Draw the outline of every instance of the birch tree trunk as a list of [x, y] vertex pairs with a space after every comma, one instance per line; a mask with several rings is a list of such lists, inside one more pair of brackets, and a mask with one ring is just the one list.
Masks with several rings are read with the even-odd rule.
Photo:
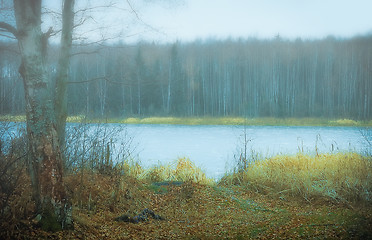
[[25, 92], [28, 146], [28, 154], [29, 170], [32, 182], [33, 197], [36, 203], [39, 222], [44, 230], [55, 231], [68, 228], [72, 226], [71, 212], [71, 207], [68, 201], [63, 181], [63, 174], [61, 153], [57, 134], [53, 100], [53, 92], [51, 88], [51, 82], [45, 67], [45, 62], [48, 34], [41, 31], [41, 0], [14, 0], [14, 6], [17, 29], [17, 36], [19, 47], [21, 54], [21, 64], [19, 71], [23, 79]]
[[56, 83], [55, 104], [55, 108], [57, 132], [59, 140], [59, 144], [62, 151], [62, 159], [64, 159], [65, 139], [65, 133], [67, 113], [67, 106], [66, 91], [67, 87], [68, 75], [70, 63], [70, 57], [72, 41], [72, 36], [74, 20], [74, 8], [75, 0], [64, 0], [63, 3], [62, 21], [61, 44], [58, 62], [57, 70]]

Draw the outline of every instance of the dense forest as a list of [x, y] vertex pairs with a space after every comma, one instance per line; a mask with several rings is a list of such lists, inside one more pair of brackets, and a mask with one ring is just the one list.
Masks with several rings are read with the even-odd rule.
[[[189, 43], [178, 42], [171, 44], [139, 43], [135, 45], [122, 44], [74, 46], [71, 63], [68, 90], [68, 107], [70, 115], [86, 115], [92, 117], [168, 116], [236, 116], [259, 117], [308, 117], [347, 118], [365, 120], [372, 118], [372, 36], [363, 36], [346, 39], [340, 39], [329, 37], [319, 40], [286, 40], [278, 36], [272, 39], [262, 40], [254, 39], [197, 41]], [[20, 63], [17, 44], [10, 42], [0, 42], [0, 114], [24, 114], [24, 103], [23, 82], [18, 70]], [[50, 65], [49, 73], [55, 76], [57, 61], [57, 46], [52, 45], [48, 54]]]

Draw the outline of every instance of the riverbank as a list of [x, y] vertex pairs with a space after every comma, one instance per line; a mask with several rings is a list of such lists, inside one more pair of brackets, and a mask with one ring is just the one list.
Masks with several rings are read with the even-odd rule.
[[[201, 171], [193, 163], [186, 159], [179, 159], [176, 164], [159, 166], [149, 169], [142, 169], [138, 164], [125, 162], [102, 172], [92, 169], [87, 169], [83, 172], [77, 169], [66, 175], [65, 182], [73, 208], [74, 230], [54, 233], [43, 231], [35, 226], [31, 218], [24, 218], [34, 207], [29, 200], [31, 193], [27, 174], [21, 175], [16, 192], [9, 200], [11, 210], [19, 214], [7, 221], [0, 223], [1, 227], [13, 227], [12, 231], [7, 230], [11, 237], [33, 239], [212, 239], [370, 239], [372, 235], [372, 209], [369, 197], [371, 190], [371, 160], [355, 154], [336, 154], [311, 157], [303, 155], [276, 157], [252, 164], [244, 171], [227, 173], [225, 178], [217, 183], [209, 181]], [[155, 219], [151, 218], [138, 223], [114, 221], [120, 216], [135, 216], [145, 209], [149, 209], [162, 218]], [[306, 191], [306, 186], [316, 190], [314, 194]], [[311, 168], [309, 174], [305, 173]]]
[[[348, 119], [335, 119], [313, 118], [253, 118], [231, 117], [156, 117], [134, 118], [136, 117], [124, 118], [106, 118], [98, 119], [100, 118], [88, 119], [84, 116], [80, 115], [78, 116], [70, 116], [67, 118], [67, 122], [80, 123], [80, 122], [99, 123], [111, 123], [134, 124], [162, 124], [185, 125], [238, 125], [261, 126], [324, 126], [347, 127], [372, 127], [372, 120], [366, 121], [359, 121]], [[25, 122], [25, 116], [21, 115], [16, 116], [4, 115], [0, 117], [0, 121], [21, 122]]]

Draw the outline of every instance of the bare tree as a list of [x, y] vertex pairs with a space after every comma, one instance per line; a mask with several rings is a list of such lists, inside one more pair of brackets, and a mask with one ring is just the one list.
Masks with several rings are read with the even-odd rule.
[[71, 48], [72, 44], [72, 36], [74, 25], [74, 10], [75, 0], [65, 0], [63, 4], [62, 21], [62, 28], [60, 44], [60, 52], [58, 61], [56, 83], [54, 104], [55, 106], [55, 110], [57, 131], [59, 139], [59, 142], [61, 149], [65, 149], [65, 135], [67, 112], [67, 106], [66, 93], [70, 61]]
[[[16, 22], [16, 26], [4, 22], [0, 22], [0, 28], [9, 32], [17, 39], [21, 57], [21, 65], [18, 70], [23, 79], [26, 103], [27, 134], [28, 140], [28, 167], [32, 183], [33, 197], [36, 202], [37, 209], [36, 210], [39, 222], [44, 229], [54, 231], [72, 227], [71, 208], [66, 192], [63, 181], [63, 177], [62, 160], [56, 124], [56, 116], [54, 110], [54, 98], [52, 88], [52, 81], [47, 71], [46, 62], [46, 54], [48, 39], [52, 33], [52, 27], [46, 32], [42, 32], [41, 27], [41, 23], [42, 7], [41, 0], [14, 0], [14, 14]], [[64, 0], [64, 6], [73, 6], [74, 0]]]
[[[49, 230], [66, 229], [72, 227], [71, 208], [63, 182], [63, 150], [65, 146], [65, 134], [67, 111], [66, 91], [67, 87], [73, 37], [73, 30], [87, 23], [89, 19], [94, 21], [93, 17], [88, 14], [110, 7], [116, 7], [113, 2], [104, 1], [102, 5], [84, 8], [74, 11], [75, 0], [62, 0], [62, 14], [49, 9], [43, 10], [42, 5], [42, 0], [15, 0], [8, 6], [4, 7], [1, 1], [0, 10], [13, 13], [14, 18], [5, 19], [1, 15], [0, 22], [0, 35], [17, 40], [21, 59], [21, 64], [19, 72], [23, 79], [25, 96], [28, 146], [28, 162], [33, 191], [33, 196], [37, 207], [36, 211], [40, 223], [44, 229]], [[48, 71], [47, 51], [49, 37], [61, 34], [60, 46], [55, 83]], [[62, 29], [55, 32], [51, 26], [47, 32], [42, 31], [42, 19], [43, 11], [53, 16], [62, 17]], [[99, 34], [103, 37], [94, 44], [100, 44], [109, 39], [117, 36], [106, 36]], [[131, 11], [137, 15], [131, 4], [127, 1]], [[97, 31], [104, 31], [103, 27], [97, 27]], [[80, 34], [80, 42], [86, 40]], [[15, 20], [15, 25], [8, 19]], [[77, 15], [79, 20], [74, 22]], [[84, 30], [79, 33], [84, 35]], [[122, 9], [117, 8], [120, 12]]]

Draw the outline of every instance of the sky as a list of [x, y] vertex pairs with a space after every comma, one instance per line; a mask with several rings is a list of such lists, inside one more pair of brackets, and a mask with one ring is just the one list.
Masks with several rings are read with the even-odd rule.
[[297, 38], [312, 39], [324, 38], [330, 35], [337, 37], [350, 37], [368, 33], [372, 33], [372, 0], [366, 0], [177, 0], [145, 0], [146, 4], [138, 4], [133, 6], [139, 14], [141, 20], [158, 31], [148, 31], [140, 36], [139, 39], [159, 41], [192, 41], [196, 39], [204, 39], [213, 38], [222, 39], [230, 37], [235, 38], [247, 38], [251, 37], [262, 38], [271, 38], [279, 35], [285, 38], [293, 39]]
[[[140, 41], [146, 41], [159, 43], [181, 41], [187, 42], [197, 40], [236, 38], [248, 38], [269, 39], [278, 36], [288, 39], [319, 39], [331, 36], [343, 38], [352, 37], [358, 35], [372, 34], [372, 0], [76, 0], [76, 10], [97, 6], [102, 6], [110, 1], [115, 1], [115, 8], [92, 8], [91, 12], [80, 11], [76, 21], [84, 17], [88, 19], [83, 25], [74, 30], [77, 39], [89, 41], [102, 38], [102, 36], [129, 43]], [[60, 12], [61, 8], [61, 1], [43, 0], [44, 6], [53, 11]], [[50, 20], [43, 19], [44, 31], [48, 30], [53, 25], [55, 30], [59, 28], [58, 24], [59, 20], [54, 19], [52, 14]], [[1, 11], [0, 20], [7, 20]], [[5, 0], [5, 2], [13, 2], [10, 0]]]

